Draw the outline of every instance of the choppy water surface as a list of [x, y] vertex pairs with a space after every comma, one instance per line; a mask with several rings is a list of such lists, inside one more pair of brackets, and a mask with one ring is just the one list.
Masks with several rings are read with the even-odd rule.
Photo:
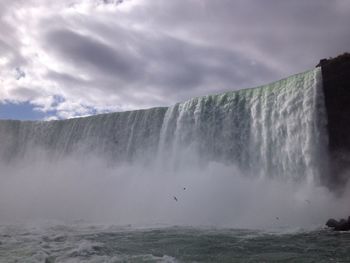
[[338, 233], [322, 229], [310, 231], [278, 232], [273, 232], [246, 230], [179, 227], [143, 229], [136, 229], [132, 227], [120, 227], [65, 225], [42, 227], [7, 226], [0, 226], [0, 262], [141, 262], [350, 262], [350, 233]]

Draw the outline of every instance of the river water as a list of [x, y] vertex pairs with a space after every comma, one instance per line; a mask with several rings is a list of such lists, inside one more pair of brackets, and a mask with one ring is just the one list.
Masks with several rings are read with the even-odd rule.
[[207, 227], [156, 227], [138, 228], [130, 225], [126, 226], [89, 225], [82, 223], [73, 223], [75, 224], [39, 225], [1, 225], [0, 230], [0, 262], [56, 262], [111, 262], [249, 262], [350, 262], [350, 233], [342, 232], [335, 232], [319, 227], [308, 229], [294, 229], [282, 228], [271, 230], [222, 229]]

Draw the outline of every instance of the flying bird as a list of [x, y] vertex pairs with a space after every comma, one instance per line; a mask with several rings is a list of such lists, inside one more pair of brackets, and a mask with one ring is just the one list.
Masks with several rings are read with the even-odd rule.
[[178, 200], [176, 196], [173, 196], [174, 199], [177, 203]]

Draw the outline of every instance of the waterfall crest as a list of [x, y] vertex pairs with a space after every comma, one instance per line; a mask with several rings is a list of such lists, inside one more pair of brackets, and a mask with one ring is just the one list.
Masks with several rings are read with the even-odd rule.
[[241, 171], [257, 176], [299, 178], [311, 180], [325, 169], [326, 147], [327, 143], [325, 111], [320, 68], [315, 69], [260, 87], [195, 98], [175, 105], [171, 107], [106, 114], [82, 118], [54, 121], [0, 121], [0, 159], [8, 161], [23, 157], [35, 148], [42, 150], [55, 158], [72, 153], [79, 154], [93, 153], [116, 162], [134, 162], [141, 160], [145, 163], [154, 163], [155, 159], [163, 165], [169, 165], [174, 168], [190, 163], [201, 165], [212, 161], [236, 165]]
[[160, 141], [160, 150], [163, 156], [167, 153], [181, 163], [181, 158], [188, 159], [187, 151], [198, 153], [200, 159], [236, 164], [240, 169], [259, 176], [278, 177], [283, 176], [304, 178], [308, 176], [310, 180], [324, 168], [326, 147], [327, 143], [325, 108], [322, 87], [322, 77], [320, 69], [316, 69], [289, 77], [271, 84], [255, 88], [196, 98], [170, 107], [165, 114]]

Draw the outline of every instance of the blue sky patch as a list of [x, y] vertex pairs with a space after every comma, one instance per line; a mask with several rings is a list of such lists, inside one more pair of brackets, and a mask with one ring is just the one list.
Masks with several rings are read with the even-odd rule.
[[45, 113], [34, 109], [35, 107], [34, 105], [29, 103], [30, 102], [14, 103], [9, 102], [3, 103], [0, 102], [0, 119], [4, 119], [25, 120], [40, 120], [55, 115], [54, 112], [49, 112]]

